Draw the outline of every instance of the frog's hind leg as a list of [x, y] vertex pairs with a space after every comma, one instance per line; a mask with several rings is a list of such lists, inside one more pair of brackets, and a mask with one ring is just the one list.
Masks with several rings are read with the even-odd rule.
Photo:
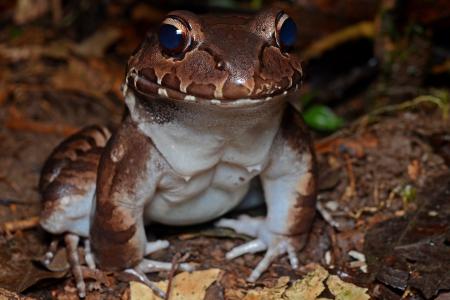
[[56, 148], [47, 160], [42, 170], [39, 186], [42, 195], [43, 209], [41, 213], [40, 220], [41, 226], [47, 231], [53, 234], [63, 234], [67, 232], [73, 233], [85, 237], [89, 236], [89, 221], [96, 185], [97, 171], [101, 155], [105, 145], [110, 136], [109, 131], [105, 128], [97, 126], [92, 126], [84, 129], [65, 140]]
[[[80, 297], [84, 297], [86, 293], [86, 286], [83, 280], [83, 270], [77, 248], [81, 238], [85, 238], [84, 244], [86, 265], [91, 269], [95, 269], [94, 259], [90, 249], [89, 235], [90, 217], [96, 186], [97, 170], [101, 155], [110, 135], [106, 128], [98, 126], [90, 126], [73, 135], [61, 143], [53, 152], [47, 160], [42, 170], [39, 186], [42, 195], [43, 207], [40, 218], [40, 224], [47, 231], [53, 234], [62, 234], [66, 245], [67, 255], [76, 283]], [[58, 243], [53, 242], [44, 260], [44, 265], [48, 266], [53, 258]]]

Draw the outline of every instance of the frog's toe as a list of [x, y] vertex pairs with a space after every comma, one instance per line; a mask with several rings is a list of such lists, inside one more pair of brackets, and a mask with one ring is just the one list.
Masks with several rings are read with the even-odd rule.
[[59, 241], [59, 239], [54, 239], [50, 244], [50, 245], [47, 251], [44, 255], [41, 262], [42, 262], [42, 264], [48, 268], [51, 263], [52, 263], [53, 259], [55, 256], [58, 249]]
[[294, 269], [298, 268], [298, 260], [295, 249], [292, 245], [289, 240], [285, 239], [281, 239], [270, 246], [266, 252], [263, 258], [258, 264], [247, 279], [247, 281], [251, 282], [255, 282], [262, 274], [262, 273], [266, 271], [274, 260], [278, 257], [284, 254], [287, 254], [289, 258], [291, 266]]
[[[168, 262], [164, 262], [147, 259], [144, 259], [134, 268], [144, 273], [148, 273], [162, 271], [170, 271], [172, 268], [173, 264]], [[182, 263], [178, 265], [178, 268], [183, 271], [187, 271], [190, 272], [194, 270], [194, 266], [188, 263]]]
[[73, 276], [74, 276], [79, 297], [83, 299], [86, 295], [86, 286], [84, 280], [80, 261], [78, 253], [78, 246], [80, 238], [79, 236], [74, 234], [69, 233], [64, 236], [69, 264], [70, 264]]
[[267, 246], [263, 241], [259, 239], [256, 239], [241, 245], [234, 248], [226, 254], [226, 258], [230, 260], [242, 255], [249, 253], [255, 253], [266, 250]]
[[168, 248], [170, 244], [169, 243], [167, 240], [156, 240], [158, 241], [148, 242], [147, 243], [145, 247], [145, 255], [147, 255], [162, 249]]
[[257, 238], [234, 248], [226, 254], [226, 259], [233, 259], [244, 254], [266, 251], [264, 258], [260, 261], [247, 280], [253, 282], [259, 278], [263, 272], [267, 270], [272, 262], [279, 256], [286, 254], [288, 257], [292, 268], [297, 268], [299, 264], [294, 243], [299, 237], [295, 235], [295, 237], [278, 234], [271, 231], [264, 220], [259, 218], [254, 218], [244, 215], [235, 220], [231, 219], [223, 219], [216, 223], [217, 226], [225, 227], [233, 229], [237, 232], [242, 233]]
[[84, 242], [84, 246], [85, 260], [87, 265], [90, 269], [95, 270], [96, 268], [96, 266], [94, 256], [92, 252], [90, 243], [89, 239], [85, 239]]
[[157, 284], [151, 281], [150, 281], [143, 271], [139, 268], [140, 264], [134, 268], [132, 268], [124, 270], [124, 272], [132, 275], [136, 277], [143, 283], [153, 290], [153, 292], [161, 298], [164, 299], [166, 298], [166, 293], [156, 285]]
[[251, 217], [245, 214], [238, 217], [238, 219], [233, 219], [223, 218], [216, 222], [215, 226], [219, 227], [223, 227], [232, 229], [238, 233], [248, 235], [253, 237], [257, 237], [258, 231], [264, 220], [263, 218]]
[[[125, 272], [133, 275], [139, 279], [140, 281], [144, 283], [154, 291], [161, 298], [165, 299], [165, 292], [158, 287], [155, 283], [149, 280], [145, 274], [148, 273], [160, 271], [168, 271], [172, 270], [172, 263], [164, 262], [157, 261], [148, 259], [143, 259], [138, 265], [131, 269], [124, 270]], [[178, 265], [178, 269], [184, 271], [191, 272], [194, 270], [194, 266], [188, 263], [182, 263]], [[165, 241], [156, 241], [159, 242], [167, 242]], [[160, 244], [161, 246], [165, 243]]]

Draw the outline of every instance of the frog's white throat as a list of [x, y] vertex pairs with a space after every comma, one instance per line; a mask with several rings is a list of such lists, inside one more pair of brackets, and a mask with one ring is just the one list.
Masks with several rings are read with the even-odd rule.
[[229, 109], [211, 105], [201, 105], [164, 99], [155, 99], [151, 109], [146, 111], [142, 106], [142, 101], [150, 101], [146, 99], [138, 99], [130, 88], [126, 94], [125, 101], [132, 119], [143, 133], [151, 138], [156, 147], [173, 169], [177, 173], [184, 177], [191, 177], [206, 170], [213, 168], [220, 163], [225, 163], [241, 166], [249, 170], [263, 168], [267, 162], [273, 141], [279, 129], [284, 108], [286, 104], [282, 101], [269, 101], [256, 106]]

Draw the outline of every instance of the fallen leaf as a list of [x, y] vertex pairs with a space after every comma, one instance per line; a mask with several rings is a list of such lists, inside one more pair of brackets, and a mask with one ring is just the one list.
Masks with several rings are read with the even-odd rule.
[[[172, 287], [169, 300], [202, 300], [204, 299], [207, 288], [215, 282], [219, 277], [221, 273], [221, 269], [210, 269], [190, 273], [186, 272], [183, 272], [177, 275], [173, 278]], [[161, 298], [155, 295], [149, 287], [141, 283], [132, 281], [130, 284], [130, 300], [139, 300], [143, 299], [150, 300], [161, 300]], [[157, 282], [156, 285], [164, 291], [167, 290], [168, 280]]]
[[321, 131], [334, 131], [342, 127], [344, 123], [343, 119], [335, 114], [329, 107], [322, 105], [314, 105], [308, 108], [307, 108], [303, 115], [306, 124], [315, 129]]
[[362, 300], [371, 299], [367, 293], [367, 289], [359, 287], [353, 284], [342, 281], [339, 277], [335, 275], [330, 275], [327, 281], [327, 285], [330, 292], [334, 295], [336, 300]]
[[243, 299], [244, 300], [275, 300], [282, 299], [288, 283], [289, 281], [289, 277], [283, 277], [279, 278], [275, 286], [271, 288], [267, 288], [250, 290]]
[[285, 295], [286, 299], [293, 300], [314, 300], [324, 291], [325, 287], [323, 282], [328, 276], [328, 271], [321, 266], [317, 266], [315, 270], [309, 273], [302, 279], [297, 281], [287, 290]]
[[[327, 270], [320, 265], [316, 265], [315, 269], [307, 274], [303, 279], [295, 281], [290, 287], [288, 287], [289, 277], [283, 277], [279, 278], [275, 286], [270, 288], [259, 288], [248, 291], [243, 300], [276, 300], [280, 299], [289, 300], [319, 300], [318, 296], [325, 290], [324, 282], [327, 278], [329, 274]], [[319, 299], [325, 299], [324, 297]]]
[[39, 280], [50, 278], [61, 278], [67, 273], [66, 271], [58, 272], [51, 272], [39, 267], [36, 263], [32, 263], [38, 253], [42, 253], [46, 246], [32, 234], [24, 234], [21, 236], [7, 241], [3, 241], [0, 245], [0, 286], [14, 292], [21, 292], [37, 283]]

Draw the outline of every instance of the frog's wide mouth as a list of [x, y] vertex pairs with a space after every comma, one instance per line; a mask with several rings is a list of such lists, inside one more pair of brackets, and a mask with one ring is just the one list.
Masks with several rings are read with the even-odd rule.
[[153, 99], [158, 98], [162, 98], [180, 101], [195, 103], [217, 105], [223, 107], [232, 107], [249, 106], [279, 99], [288, 94], [298, 89], [301, 79], [293, 82], [292, 83], [289, 88], [278, 90], [272, 93], [263, 95], [258, 95], [255, 97], [250, 97], [235, 99], [209, 99], [202, 96], [189, 94], [167, 86], [164, 86], [149, 79], [144, 76], [138, 74], [137, 70], [133, 68], [127, 73], [124, 89], [124, 95], [129, 87], [140, 95]]

